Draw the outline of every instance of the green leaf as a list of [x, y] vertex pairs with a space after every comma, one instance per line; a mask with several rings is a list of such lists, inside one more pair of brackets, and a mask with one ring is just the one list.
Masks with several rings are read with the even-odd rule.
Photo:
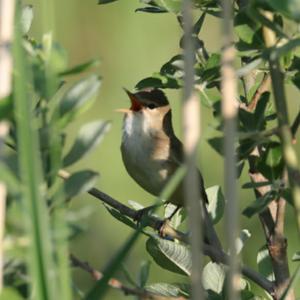
[[287, 0], [283, 1], [279, 0], [266, 0], [267, 3], [277, 12], [282, 14], [288, 18], [289, 18], [297, 22], [299, 22], [300, 20], [300, 2], [297, 0]]
[[31, 5], [25, 5], [22, 10], [21, 19], [21, 26], [23, 34], [27, 34], [29, 31], [32, 23], [33, 17], [33, 6]]
[[98, 4], [101, 5], [101, 4], [105, 4], [117, 1], [118, 0], [98, 0]]
[[149, 87], [156, 88], [163, 88], [164, 86], [161, 79], [159, 78], [153, 77], [150, 77], [143, 79], [136, 84], [135, 89], [140, 90], [147, 88], [151, 88]]
[[191, 255], [189, 250], [186, 246], [176, 243], [172, 241], [166, 240], [156, 237], [150, 237], [146, 243], [146, 247], [147, 251], [153, 258], [155, 262], [163, 268], [173, 272], [185, 275], [191, 275], [191, 268], [192, 264]]
[[139, 287], [144, 288], [146, 284], [149, 277], [149, 274], [151, 262], [148, 260], [146, 261], [142, 261], [139, 272], [138, 277], [138, 279]]
[[252, 202], [250, 206], [246, 207], [243, 211], [243, 214], [249, 218], [253, 216], [254, 214], [262, 212], [267, 206], [268, 204], [276, 198], [276, 194], [274, 191], [270, 191], [263, 196], [258, 198], [253, 202]]
[[193, 34], [198, 36], [201, 30], [204, 23], [205, 17], [206, 17], [206, 13], [204, 12], [203, 12], [195, 24], [194, 23], [193, 30]]
[[159, 7], [151, 6], [146, 6], [148, 7], [139, 8], [135, 10], [135, 12], [139, 12], [154, 13], [165, 13], [169, 12], [165, 9]]
[[242, 188], [245, 189], [255, 189], [257, 188], [271, 185], [272, 183], [268, 181], [264, 182], [249, 182], [242, 185]]
[[64, 94], [59, 104], [58, 110], [60, 118], [60, 122], [62, 127], [66, 126], [69, 122], [75, 118], [79, 113], [86, 109], [87, 109], [87, 105], [91, 105], [91, 102], [95, 97], [100, 87], [101, 82], [99, 78], [95, 75], [90, 76], [81, 80], [75, 84], [68, 90]]
[[103, 137], [105, 133], [109, 130], [110, 126], [110, 122], [94, 121], [84, 125], [80, 130], [75, 142], [69, 152], [65, 157], [63, 161], [63, 166], [65, 167], [70, 165], [76, 162], [86, 155], [91, 151], [99, 144]]
[[84, 72], [85, 71], [91, 68], [95, 67], [99, 65], [99, 60], [94, 59], [79, 65], [77, 65], [69, 69], [63, 71], [59, 73], [60, 76], [64, 76], [73, 75]]
[[243, 248], [246, 241], [251, 237], [251, 233], [247, 229], [243, 229], [240, 234], [238, 238], [237, 237], [236, 245], [236, 249], [237, 253], [240, 253], [242, 249]]
[[225, 199], [220, 186], [214, 186], [207, 188], [206, 191], [208, 198], [209, 201], [208, 208], [209, 213], [213, 222], [213, 224], [217, 224], [220, 220], [222, 217], [224, 213], [225, 203]]
[[264, 246], [260, 248], [257, 255], [257, 263], [259, 272], [263, 275], [269, 280], [271, 281], [275, 281], [275, 276], [273, 272], [273, 269], [271, 259], [267, 246]]
[[211, 147], [219, 154], [222, 156], [223, 156], [223, 137], [216, 137], [209, 139], [208, 142]]
[[99, 176], [99, 174], [93, 171], [88, 170], [84, 170], [72, 174], [64, 183], [64, 194], [67, 199], [70, 199], [86, 192], [93, 188]]
[[275, 167], [279, 165], [282, 159], [282, 148], [280, 144], [278, 143], [274, 144], [271, 144], [268, 148], [267, 154], [266, 157], [266, 165], [270, 166], [271, 167]]
[[[20, 24], [16, 22], [13, 47], [14, 69], [13, 75], [14, 89], [14, 110], [17, 129], [18, 152], [20, 175], [20, 188], [23, 190], [21, 202], [23, 206], [23, 218], [26, 234], [30, 242], [26, 248], [26, 253], [28, 256], [26, 268], [29, 272], [32, 284], [34, 282], [36, 299], [54, 299], [57, 292], [56, 270], [54, 266], [52, 247], [52, 237], [50, 233], [50, 224], [48, 210], [46, 206], [46, 200], [44, 195], [42, 166], [40, 154], [38, 135], [35, 122], [32, 117], [32, 107], [33, 109], [32, 97], [29, 93], [29, 88], [32, 84], [29, 73], [29, 67], [23, 45]], [[16, 19], [19, 20], [21, 12], [20, 3], [17, 1], [16, 10]]]
[[146, 286], [146, 291], [162, 296], [167, 297], [181, 297], [179, 296], [189, 297], [189, 292], [186, 291], [189, 290], [189, 286], [181, 284], [158, 283], [155, 283], [150, 285]]
[[132, 229], [136, 229], [137, 227], [135, 223], [129, 218], [125, 216], [126, 215], [120, 213], [119, 211], [107, 206], [105, 206], [108, 211], [114, 218], [128, 226], [132, 228]]
[[220, 295], [222, 292], [225, 280], [225, 276], [226, 276], [224, 268], [224, 266], [216, 263], [210, 262], [204, 267], [202, 275], [202, 280], [203, 286], [205, 290], [210, 290]]

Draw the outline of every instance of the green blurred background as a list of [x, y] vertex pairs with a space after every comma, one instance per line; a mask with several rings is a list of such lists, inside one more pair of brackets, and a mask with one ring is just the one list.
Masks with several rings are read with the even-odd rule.
[[[138, 0], [118, 1], [108, 5], [98, 5], [96, 0], [51, 0], [46, 4], [41, 0], [25, 0], [25, 4], [33, 4], [35, 17], [30, 34], [39, 41], [51, 23], [55, 38], [67, 51], [70, 66], [85, 62], [93, 58], [99, 58], [102, 64], [94, 70], [103, 77], [102, 88], [95, 104], [87, 113], [68, 128], [69, 144], [73, 140], [81, 125], [87, 121], [99, 119], [111, 120], [113, 126], [99, 147], [89, 156], [70, 170], [91, 169], [101, 174], [97, 187], [126, 204], [128, 200], [134, 200], [146, 205], [152, 203], [153, 197], [141, 189], [127, 174], [122, 163], [119, 147], [121, 138], [122, 115], [113, 110], [128, 106], [128, 100], [121, 87], [132, 89], [139, 80], [158, 71], [167, 60], [180, 52], [178, 44], [182, 32], [173, 14], [155, 14], [135, 13], [135, 9], [140, 6]], [[103, 270], [108, 262], [132, 231], [111, 217], [101, 203], [88, 195], [73, 199], [69, 209], [82, 215], [80, 226], [86, 227], [86, 231], [72, 241], [70, 248], [72, 252], [82, 259], [88, 261], [93, 267]], [[212, 121], [211, 111], [203, 107], [202, 114], [202, 139], [199, 152], [199, 162], [207, 187], [214, 185], [223, 185], [223, 162], [220, 156], [207, 145], [206, 139], [214, 134], [214, 129], [210, 125]], [[250, 219], [241, 216], [241, 228], [248, 228], [252, 235], [243, 253], [245, 261], [255, 268], [256, 252], [264, 243], [260, 225], [256, 218]], [[220, 26], [216, 19], [208, 18], [201, 36], [210, 52], [218, 52], [220, 48]], [[124, 264], [135, 279], [141, 261], [151, 259], [145, 249], [145, 238], [142, 236]], [[293, 212], [288, 208], [287, 231], [289, 243], [289, 257], [294, 253], [299, 242]], [[170, 282], [183, 281], [182, 277], [160, 269], [152, 262], [150, 283], [161, 281]], [[180, 91], [171, 91], [167, 91], [174, 113], [174, 124], [175, 130], [180, 137]], [[79, 270], [73, 272], [76, 284], [84, 291], [88, 290], [94, 283], [89, 275]], [[240, 190], [240, 208], [254, 200], [253, 194]], [[118, 291], [110, 290], [105, 299], [124, 299], [124, 295]], [[246, 167], [240, 183], [249, 181]], [[295, 111], [297, 103], [293, 100], [290, 111]], [[295, 99], [296, 91], [290, 90], [291, 99]], [[222, 223], [218, 228], [221, 237], [223, 236]], [[123, 278], [122, 273], [118, 273], [117, 278]], [[293, 271], [296, 266], [291, 263]]]

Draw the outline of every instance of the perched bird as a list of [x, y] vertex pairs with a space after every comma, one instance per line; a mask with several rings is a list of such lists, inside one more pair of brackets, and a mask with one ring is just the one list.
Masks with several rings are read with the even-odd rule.
[[[159, 89], [149, 89], [133, 93], [125, 90], [129, 97], [131, 102], [131, 107], [128, 109], [123, 109], [117, 110], [125, 113], [123, 124], [123, 133], [121, 147], [122, 158], [127, 171], [132, 178], [144, 189], [153, 195], [158, 196], [179, 166], [183, 163], [183, 148], [182, 144], [173, 131], [171, 108], [165, 94]], [[168, 201], [179, 208], [183, 206], [183, 184], [181, 183], [173, 193]], [[204, 202], [208, 202], [202, 177], [199, 171], [199, 186], [201, 198]]]

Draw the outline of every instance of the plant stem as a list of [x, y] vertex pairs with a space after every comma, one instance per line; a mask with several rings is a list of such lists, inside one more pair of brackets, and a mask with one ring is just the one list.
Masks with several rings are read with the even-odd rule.
[[184, 36], [184, 88], [182, 106], [183, 121], [184, 147], [185, 160], [187, 168], [187, 173], [184, 179], [184, 199], [188, 214], [188, 221], [190, 232], [190, 240], [192, 261], [191, 282], [191, 299], [198, 300], [204, 299], [204, 292], [201, 279], [203, 267], [203, 218], [203, 208], [202, 206], [205, 201], [200, 194], [200, 179], [198, 175], [198, 171], [196, 166], [197, 154], [196, 156], [200, 135], [200, 109], [199, 100], [194, 91], [194, 71], [195, 49], [192, 37], [193, 27], [192, 4], [192, 0], [184, 0], [182, 9]]
[[230, 255], [229, 260], [228, 298], [232, 300], [239, 299], [239, 262], [236, 247], [236, 240], [238, 236], [239, 227], [238, 216], [237, 186], [236, 182], [237, 174], [236, 168], [235, 145], [237, 133], [236, 130], [236, 117], [238, 108], [236, 104], [237, 94], [237, 79], [234, 66], [235, 54], [235, 50], [233, 40], [233, 19], [232, 2], [228, 0], [222, 0], [223, 12], [222, 33], [223, 41], [221, 75], [222, 108], [224, 121], [224, 149], [225, 199], [227, 200], [226, 211], [226, 231], [227, 243]]
[[54, 266], [50, 229], [49, 215], [46, 206], [46, 202], [42, 187], [42, 181], [43, 177], [42, 173], [41, 160], [39, 149], [39, 141], [36, 128], [31, 115], [33, 107], [28, 90], [28, 86], [30, 83], [30, 77], [28, 73], [29, 68], [27, 62], [25, 52], [23, 48], [20, 24], [19, 20], [21, 13], [21, 6], [18, 1], [15, 28], [15, 37], [13, 50], [14, 56], [14, 110], [17, 129], [18, 152], [20, 175], [20, 180], [22, 195], [21, 203], [26, 232], [31, 242], [27, 250], [28, 261], [27, 263], [30, 275], [32, 276], [31, 282], [34, 283], [36, 299], [41, 299], [46, 300], [55, 299], [57, 288], [53, 279]]
[[[296, 153], [292, 145], [292, 141], [293, 139], [289, 124], [286, 99], [284, 85], [284, 77], [280, 67], [279, 57], [271, 54], [276, 50], [276, 48], [269, 54], [269, 66], [276, 110], [279, 130], [279, 135], [282, 145], [283, 155], [286, 165], [289, 182], [291, 186], [299, 232], [300, 232], [300, 173], [298, 167], [298, 161]], [[284, 235], [284, 225], [285, 205], [281, 199], [278, 202], [276, 212], [277, 210], [276, 216], [272, 215], [275, 221], [274, 234], [272, 233], [268, 246], [274, 269], [276, 284], [276, 298], [280, 298], [289, 283], [290, 277], [286, 252], [287, 244]], [[276, 47], [276, 34], [269, 28], [263, 27], [263, 34], [265, 43], [267, 47]], [[265, 11], [264, 16], [271, 21], [273, 20], [273, 13]], [[295, 296], [293, 290], [290, 291], [286, 298], [290, 300], [295, 299]]]

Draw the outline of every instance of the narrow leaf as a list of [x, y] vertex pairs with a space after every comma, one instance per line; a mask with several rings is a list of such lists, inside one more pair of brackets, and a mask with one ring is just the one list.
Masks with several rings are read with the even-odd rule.
[[105, 4], [117, 1], [118, 0], [98, 0], [98, 4], [101, 5], [101, 4]]
[[80, 130], [75, 142], [73, 146], [69, 152], [65, 157], [63, 161], [64, 167], [68, 166], [76, 162], [84, 156], [86, 155], [98, 145], [102, 139], [105, 133], [109, 130], [110, 126], [110, 122], [94, 121], [84, 125]]
[[73, 198], [71, 197], [77, 196], [86, 192], [90, 190], [95, 185], [99, 175], [98, 173], [88, 170], [83, 170], [85, 171], [80, 171], [73, 174], [64, 182], [65, 197], [68, 199]]
[[95, 67], [99, 65], [99, 60], [95, 60], [95, 59], [87, 62], [73, 67], [69, 69], [63, 71], [59, 73], [60, 76], [64, 76], [73, 75], [84, 72], [85, 71], [93, 67]]
[[95, 97], [100, 87], [101, 82], [99, 78], [95, 75], [90, 76], [81, 80], [75, 84], [68, 90], [66, 92], [62, 98], [59, 105], [58, 110], [59, 113], [61, 126], [65, 126], [80, 112], [87, 108], [87, 105], [92, 103], [91, 102]]
[[262, 197], [257, 198], [254, 202], [252, 202], [250, 206], [246, 207], [243, 211], [243, 214], [249, 218], [253, 216], [254, 214], [262, 212], [270, 202], [274, 200], [274, 191], [271, 191], [267, 193]]
[[148, 261], [143, 261], [140, 268], [138, 277], [139, 287], [144, 288], [145, 284], [146, 285], [149, 275], [150, 268], [151, 262], [147, 260]]
[[237, 237], [236, 245], [236, 249], [237, 253], [240, 253], [242, 249], [243, 248], [246, 241], [251, 237], [251, 233], [247, 229], [243, 229], [240, 234], [238, 238]]

